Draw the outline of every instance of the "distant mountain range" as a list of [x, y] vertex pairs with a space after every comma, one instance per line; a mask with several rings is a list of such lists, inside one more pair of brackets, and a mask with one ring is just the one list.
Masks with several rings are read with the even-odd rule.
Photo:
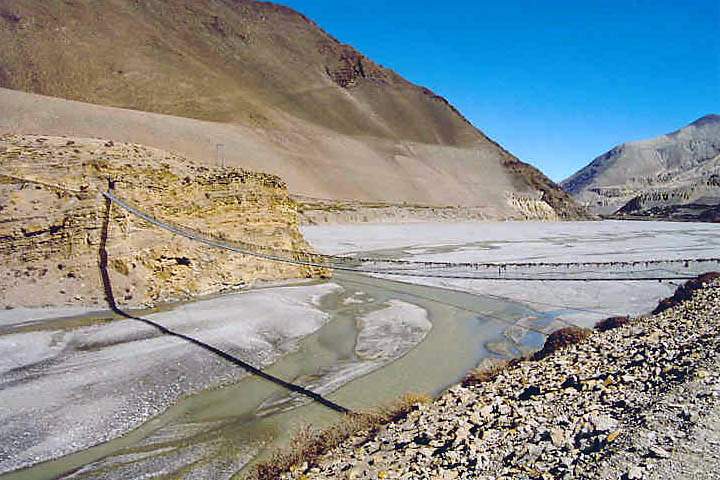
[[[198, 162], [215, 162], [220, 155], [231, 165], [278, 174], [287, 180], [291, 192], [315, 198], [479, 207], [491, 218], [517, 217], [521, 211], [549, 212], [564, 218], [580, 218], [584, 213], [567, 194], [534, 167], [523, 163], [475, 128], [446, 100], [426, 88], [413, 84], [332, 37], [299, 12], [276, 4], [246, 0], [72, 0], [3, 0], [0, 4], [0, 88], [0, 131], [102, 137], [145, 144], [181, 153]], [[75, 101], [61, 103], [48, 97]]]
[[720, 221], [720, 115], [709, 114], [674, 132], [652, 139], [626, 143], [616, 147], [595, 159], [588, 165], [561, 183], [562, 187], [579, 202], [598, 214], [631, 217], [635, 216], [653, 218]]

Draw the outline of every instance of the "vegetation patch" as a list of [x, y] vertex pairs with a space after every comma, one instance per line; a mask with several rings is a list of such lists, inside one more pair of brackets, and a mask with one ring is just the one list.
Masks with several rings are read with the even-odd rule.
[[707, 272], [693, 279], [689, 280], [684, 284], [678, 287], [673, 295], [660, 301], [657, 307], [653, 310], [652, 314], [656, 315], [685, 301], [690, 299], [694, 291], [703, 288], [704, 285], [711, 283], [720, 277], [720, 272]]
[[630, 319], [629, 316], [616, 316], [607, 318], [596, 323], [595, 328], [597, 331], [604, 332], [610, 330], [615, 329], [630, 323]]
[[576, 344], [584, 340], [590, 335], [591, 331], [580, 327], [571, 326], [560, 329], [552, 333], [546, 339], [543, 348], [532, 356], [534, 360], [540, 360], [557, 351], [565, 348], [571, 345]]
[[511, 362], [507, 360], [493, 360], [469, 371], [463, 379], [462, 384], [465, 387], [493, 381], [499, 374], [506, 370]]
[[305, 463], [309, 466], [316, 464], [320, 457], [353, 436], [360, 436], [364, 439], [368, 439], [375, 435], [383, 425], [403, 419], [420, 404], [430, 403], [431, 399], [428, 395], [408, 393], [390, 405], [364, 412], [348, 414], [339, 422], [325, 429], [315, 429], [310, 426], [303, 427], [294, 437], [287, 449], [277, 451], [266, 461], [256, 465], [247, 478], [251, 480], [276, 480], [285, 472], [290, 471]]

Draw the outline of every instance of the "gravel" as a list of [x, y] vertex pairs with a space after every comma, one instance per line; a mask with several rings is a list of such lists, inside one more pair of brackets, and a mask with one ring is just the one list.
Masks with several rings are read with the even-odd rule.
[[596, 332], [585, 341], [537, 361], [522, 362], [487, 383], [467, 387], [453, 386], [431, 405], [419, 405], [404, 419], [386, 426], [368, 440], [352, 439], [322, 457], [317, 465], [304, 465], [284, 479], [416, 479], [420, 478], [465, 479], [720, 479], [720, 290], [717, 285], [694, 292], [691, 299], [660, 314], [635, 318], [630, 324], [605, 332]]

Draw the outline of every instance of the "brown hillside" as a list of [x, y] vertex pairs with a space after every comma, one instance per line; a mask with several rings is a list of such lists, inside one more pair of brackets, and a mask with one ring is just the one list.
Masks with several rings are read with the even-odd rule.
[[[416, 86], [331, 37], [306, 17], [284, 6], [247, 0], [108, 0], [101, 2], [86, 0], [3, 0], [0, 4], [0, 87], [84, 102], [62, 104], [49, 98], [0, 91], [0, 132], [92, 136], [139, 143], [179, 152], [198, 162], [214, 162], [216, 144], [223, 143], [228, 164], [278, 174], [287, 180], [291, 193], [332, 200], [353, 200], [445, 206], [458, 205], [482, 209], [485, 218], [572, 218], [583, 215], [574, 202], [538, 170], [519, 161], [471, 125], [448, 102], [427, 89]], [[168, 115], [132, 114], [128, 110], [91, 108], [87, 103]]]
[[270, 127], [285, 124], [287, 114], [352, 135], [365, 135], [441, 144], [472, 144], [482, 136], [442, 99], [427, 90], [410, 84], [392, 71], [379, 66], [349, 46], [341, 44], [301, 14], [273, 3], [221, 0], [68, 1], [5, 0], [0, 5], [0, 43], [3, 47], [0, 69], [0, 86], [80, 101], [207, 120]]

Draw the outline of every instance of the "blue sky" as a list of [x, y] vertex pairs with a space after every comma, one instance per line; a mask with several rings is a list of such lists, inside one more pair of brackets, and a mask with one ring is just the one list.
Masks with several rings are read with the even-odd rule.
[[720, 4], [717, 0], [677, 1], [656, 0], [494, 1], [386, 1], [278, 0], [305, 14], [342, 42], [350, 44], [380, 64], [392, 68], [412, 82], [421, 84], [448, 98], [471, 122], [523, 160], [534, 164], [558, 182], [616, 144], [670, 132], [706, 114], [720, 112]]

